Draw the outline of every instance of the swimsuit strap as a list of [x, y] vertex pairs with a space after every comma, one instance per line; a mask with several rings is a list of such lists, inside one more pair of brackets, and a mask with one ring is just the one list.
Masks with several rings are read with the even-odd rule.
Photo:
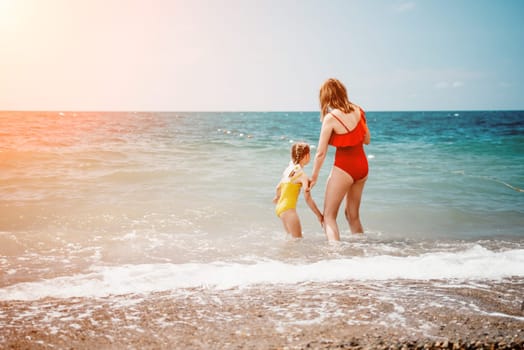
[[302, 175], [303, 171], [302, 167], [300, 165], [296, 164], [295, 166], [294, 164], [293, 170], [289, 173], [288, 178], [289, 176], [290, 181], [294, 181]]
[[333, 113], [330, 114], [338, 121], [338, 122], [344, 126], [348, 133], [352, 131], [340, 120], [342, 119], [340, 119]]
[[298, 164], [293, 164], [291, 161], [288, 166], [284, 171], [282, 175], [281, 183], [284, 183], [296, 181], [303, 173], [303, 171], [302, 167]]

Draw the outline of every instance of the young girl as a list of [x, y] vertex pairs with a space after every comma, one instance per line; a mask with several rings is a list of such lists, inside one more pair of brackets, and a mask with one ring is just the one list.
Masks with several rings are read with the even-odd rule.
[[[308, 188], [309, 184], [308, 177], [303, 170], [303, 167], [309, 163], [310, 159], [310, 149], [308, 144], [304, 143], [294, 143], [291, 149], [291, 160], [288, 166], [283, 173], [282, 178], [277, 187], [276, 191], [276, 195], [273, 201], [276, 205], [275, 214], [280, 217], [283, 223], [286, 232], [295, 238], [302, 238], [301, 224], [296, 210], [296, 206], [301, 187]], [[322, 225], [323, 222], [323, 216], [311, 196], [310, 192], [304, 192], [304, 196], [307, 204], [315, 214]]]

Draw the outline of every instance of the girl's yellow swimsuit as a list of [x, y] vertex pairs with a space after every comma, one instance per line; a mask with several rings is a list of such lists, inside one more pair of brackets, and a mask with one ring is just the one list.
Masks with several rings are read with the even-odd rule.
[[276, 215], [280, 217], [283, 212], [289, 209], [293, 209], [297, 207], [296, 206], [302, 183], [293, 183], [298, 179], [299, 179], [303, 172], [301, 167], [297, 164], [290, 163], [284, 172], [282, 179], [279, 184], [280, 192], [280, 196], [277, 204], [275, 209]]

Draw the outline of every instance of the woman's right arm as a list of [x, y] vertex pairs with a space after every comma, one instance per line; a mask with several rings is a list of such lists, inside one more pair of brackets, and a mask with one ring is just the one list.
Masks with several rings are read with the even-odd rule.
[[368, 128], [366, 123], [364, 123], [365, 130], [365, 134], [363, 143], [366, 145], [369, 145], [370, 143], [371, 137], [370, 133], [369, 128]]
[[359, 122], [362, 122], [365, 130], [365, 133], [363, 143], [366, 145], [370, 144], [371, 137], [369, 129], [367, 125], [367, 121], [365, 115], [365, 111], [360, 107], [358, 107], [360, 111], [361, 115], [361, 121]]
[[322, 125], [318, 144], [315, 156], [312, 175], [307, 191], [311, 190], [312, 187], [316, 184], [320, 170], [326, 157], [327, 153], [329, 140], [331, 136], [333, 130], [329, 122], [330, 118], [326, 116], [323, 121]]

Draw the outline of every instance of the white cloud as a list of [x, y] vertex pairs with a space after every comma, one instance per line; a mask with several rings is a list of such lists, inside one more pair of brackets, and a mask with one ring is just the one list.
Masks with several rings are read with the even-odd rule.
[[402, 13], [407, 12], [413, 10], [416, 6], [417, 5], [413, 2], [403, 2], [395, 6], [394, 10], [399, 13]]
[[435, 83], [434, 87], [438, 89], [445, 89], [449, 87], [449, 83], [445, 81], [442, 81]]
[[434, 87], [437, 89], [457, 88], [459, 88], [465, 85], [464, 84], [462, 81], [455, 81], [451, 82], [447, 81], [439, 81], [434, 84]]

